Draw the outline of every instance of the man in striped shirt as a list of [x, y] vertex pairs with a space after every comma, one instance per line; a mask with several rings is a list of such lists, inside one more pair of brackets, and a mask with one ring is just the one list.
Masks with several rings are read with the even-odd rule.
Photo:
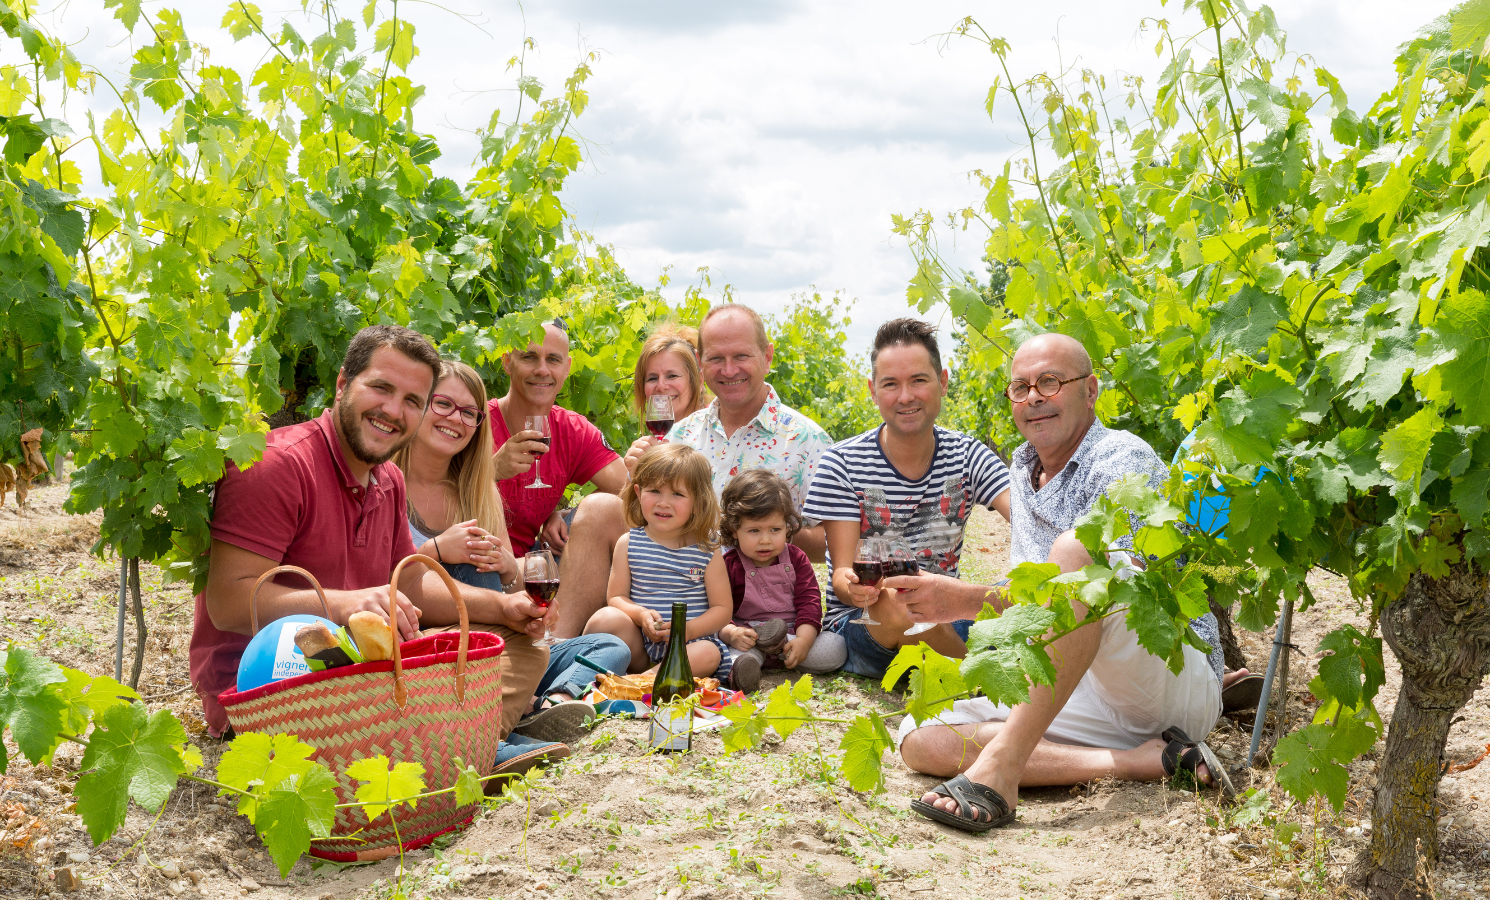
[[[967, 519], [975, 503], [1009, 516], [1009, 475], [1003, 463], [984, 445], [967, 435], [935, 425], [948, 384], [948, 372], [942, 365], [933, 324], [904, 317], [880, 326], [872, 348], [870, 390], [884, 424], [833, 446], [822, 456], [809, 488], [804, 514], [824, 522], [833, 581], [824, 628], [843, 635], [850, 651], [844, 670], [867, 677], [881, 678], [901, 646], [924, 642], [945, 656], [963, 657], [969, 620], [945, 624], [912, 636], [904, 634], [913, 623], [893, 590], [861, 585], [852, 568], [859, 541], [877, 537], [902, 539], [912, 552], [919, 571], [956, 577]], [[879, 624], [861, 624], [866, 607]]]

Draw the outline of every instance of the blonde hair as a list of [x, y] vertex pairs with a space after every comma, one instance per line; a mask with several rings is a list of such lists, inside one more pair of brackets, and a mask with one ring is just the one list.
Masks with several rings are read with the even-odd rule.
[[[636, 366], [633, 385], [635, 402], [638, 412], [644, 414], [646, 410], [645, 381], [647, 367], [656, 356], [668, 352], [674, 352], [682, 359], [691, 394], [692, 412], [704, 406], [703, 398], [705, 389], [697, 355], [698, 330], [694, 328], [673, 323], [665, 323], [657, 328], [643, 344]], [[684, 418], [684, 411], [675, 410], [678, 419]]]
[[[451, 458], [442, 482], [454, 503], [456, 523], [475, 519], [479, 526], [489, 532], [505, 532], [506, 528], [502, 505], [495, 486], [493, 462], [493, 442], [490, 423], [484, 417], [465, 447]], [[488, 415], [486, 389], [479, 375], [472, 367], [458, 360], [442, 360], [435, 387], [448, 378], [458, 378], [472, 394], [484, 416]], [[395, 460], [401, 470], [407, 472], [416, 441], [411, 441], [396, 454]]]
[[637, 528], [646, 526], [636, 488], [645, 489], [661, 485], [681, 487], [693, 500], [692, 511], [684, 526], [685, 532], [696, 538], [705, 551], [718, 548], [717, 532], [720, 516], [720, 507], [713, 487], [711, 466], [703, 455], [686, 444], [669, 443], [654, 446], [643, 453], [639, 459], [625, 490], [625, 518], [629, 527]]

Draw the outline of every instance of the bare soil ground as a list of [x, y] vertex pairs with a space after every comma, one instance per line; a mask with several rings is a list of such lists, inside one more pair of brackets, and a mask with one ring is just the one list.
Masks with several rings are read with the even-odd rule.
[[[0, 893], [29, 897], [59, 890], [55, 874], [64, 867], [81, 879], [80, 896], [328, 898], [374, 897], [651, 898], [686, 900], [878, 898], [912, 900], [923, 896], [1061, 898], [1088, 900], [1198, 896], [1255, 900], [1342, 896], [1344, 870], [1366, 839], [1375, 753], [1356, 763], [1344, 813], [1293, 804], [1277, 789], [1270, 769], [1235, 770], [1238, 787], [1268, 792], [1246, 811], [1162, 784], [1102, 783], [1022, 792], [1017, 826], [974, 838], [910, 814], [906, 802], [935, 783], [887, 756], [888, 792], [877, 797], [854, 793], [819, 763], [835, 757], [839, 726], [806, 729], [754, 751], [726, 757], [715, 734], [699, 736], [694, 753], [675, 760], [646, 755], [642, 723], [610, 719], [523, 794], [490, 801], [474, 826], [436, 850], [410, 854], [400, 883], [397, 862], [313, 871], [307, 859], [281, 880], [247, 823], [200, 786], [179, 787], [157, 820], [135, 809], [122, 833], [94, 848], [70, 805], [79, 754], [64, 748], [53, 767], [31, 767], [19, 759], [0, 783]], [[26, 518], [0, 509], [0, 613], [5, 640], [93, 674], [112, 674], [118, 564], [88, 555], [97, 534], [97, 520], [64, 514], [65, 484], [33, 489]], [[172, 709], [197, 739], [211, 771], [224, 746], [204, 736], [198, 705], [186, 682], [193, 598], [183, 585], [161, 586], [158, 570], [143, 568], [149, 636], [141, 691], [151, 707]], [[1490, 767], [1489, 763], [1443, 780], [1441, 831], [1445, 860], [1435, 876], [1439, 897], [1490, 896]], [[1310, 582], [1321, 603], [1296, 623], [1287, 721], [1297, 726], [1313, 714], [1309, 689], [1319, 636], [1343, 619], [1365, 624], [1340, 580], [1319, 572]], [[1007, 528], [1000, 518], [979, 512], [969, 530], [964, 576], [986, 581], [998, 576], [1007, 557]], [[890, 713], [899, 699], [860, 679], [828, 676], [817, 683], [821, 711], [844, 713], [873, 706]], [[1482, 689], [1454, 726], [1448, 745], [1450, 761], [1469, 760], [1490, 741], [1490, 689]], [[1251, 715], [1223, 721], [1209, 739], [1226, 761], [1239, 766], [1247, 752]], [[1244, 651], [1255, 669], [1264, 667], [1271, 634], [1244, 636]], [[1378, 708], [1389, 717], [1399, 685], [1392, 662]], [[126, 675], [134, 644], [132, 625], [126, 643]]]

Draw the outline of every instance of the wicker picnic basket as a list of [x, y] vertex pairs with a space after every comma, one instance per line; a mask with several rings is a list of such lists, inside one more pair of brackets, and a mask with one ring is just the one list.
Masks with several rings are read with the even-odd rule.
[[[401, 644], [395, 641], [394, 659], [332, 668], [287, 679], [242, 692], [230, 689], [219, 696], [235, 732], [295, 735], [318, 750], [312, 758], [328, 766], [336, 778], [338, 803], [356, 802], [355, 783], [344, 772], [357, 759], [382, 755], [395, 762], [421, 763], [428, 791], [450, 787], [458, 777], [457, 758], [489, 775], [498, 749], [502, 685], [499, 661], [505, 645], [498, 635], [470, 631], [466, 606], [454, 581], [436, 561], [418, 553], [401, 560], [390, 582], [390, 617], [396, 622], [394, 590], [404, 564], [421, 561], [443, 578], [459, 610], [460, 630], [421, 637]], [[453, 794], [447, 793], [396, 808], [398, 838], [388, 811], [369, 823], [360, 808], [338, 809], [330, 838], [312, 842], [311, 855], [339, 862], [382, 859], [398, 853], [399, 836], [406, 851], [428, 844], [440, 835], [468, 825], [479, 805], [456, 806]], [[310, 580], [330, 615], [323, 590], [309, 571], [283, 565], [264, 574], [256, 584], [250, 609], [255, 633], [258, 629], [255, 602], [260, 585], [277, 573], [295, 572]]]

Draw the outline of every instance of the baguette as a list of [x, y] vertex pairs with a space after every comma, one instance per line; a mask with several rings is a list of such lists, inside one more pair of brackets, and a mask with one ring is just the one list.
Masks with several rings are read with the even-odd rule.
[[349, 617], [348, 628], [365, 662], [388, 660], [393, 658], [393, 631], [391, 625], [379, 614], [369, 611], [360, 611]]

